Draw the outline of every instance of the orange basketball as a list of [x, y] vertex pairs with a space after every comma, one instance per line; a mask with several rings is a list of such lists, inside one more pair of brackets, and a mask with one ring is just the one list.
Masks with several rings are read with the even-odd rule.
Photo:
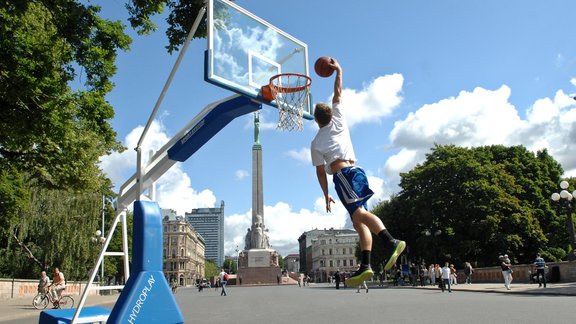
[[320, 76], [321, 77], [329, 77], [333, 74], [334, 70], [329, 64], [331, 63], [332, 59], [329, 57], [324, 56], [319, 58], [318, 58], [315, 63], [314, 67], [316, 74]]

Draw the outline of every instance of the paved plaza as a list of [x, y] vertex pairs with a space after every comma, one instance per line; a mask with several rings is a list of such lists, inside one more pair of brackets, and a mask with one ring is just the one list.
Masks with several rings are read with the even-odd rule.
[[[214, 289], [205, 289], [202, 293], [192, 288], [180, 288], [175, 296], [187, 323], [248, 323], [252, 324], [263, 323], [286, 324], [303, 323], [422, 323], [427, 322], [462, 323], [575, 323], [576, 319], [574, 310], [576, 291], [576, 283], [550, 284], [545, 290], [537, 285], [523, 284], [513, 285], [509, 292], [500, 284], [455, 285], [452, 294], [433, 287], [371, 287], [368, 293], [350, 288], [336, 290], [334, 286], [319, 283], [304, 287], [292, 286], [249, 286], [228, 288], [228, 296], [223, 297]], [[31, 298], [3, 300], [0, 306], [0, 323], [37, 323], [40, 312], [31, 306]], [[87, 305], [101, 305], [111, 309], [118, 295], [106, 296], [96, 296], [88, 298]]]

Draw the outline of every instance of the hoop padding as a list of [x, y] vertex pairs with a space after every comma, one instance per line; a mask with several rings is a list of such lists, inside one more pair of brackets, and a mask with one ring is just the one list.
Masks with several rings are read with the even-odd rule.
[[279, 112], [279, 119], [277, 129], [292, 131], [296, 130], [301, 131], [303, 128], [302, 118], [303, 120], [303, 110], [307, 103], [309, 97], [310, 87], [312, 82], [311, 78], [303, 74], [291, 73], [284, 73], [273, 76], [270, 80], [269, 85], [272, 98], [276, 101]]

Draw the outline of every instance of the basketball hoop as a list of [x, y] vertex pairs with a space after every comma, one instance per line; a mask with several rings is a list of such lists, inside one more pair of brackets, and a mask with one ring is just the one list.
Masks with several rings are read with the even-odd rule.
[[303, 114], [303, 109], [307, 102], [312, 81], [310, 77], [302, 74], [292, 73], [284, 73], [273, 76], [270, 80], [269, 85], [262, 87], [262, 96], [268, 101], [276, 100], [279, 112], [279, 119], [277, 129], [292, 131], [297, 130], [301, 131], [303, 128], [302, 120]]

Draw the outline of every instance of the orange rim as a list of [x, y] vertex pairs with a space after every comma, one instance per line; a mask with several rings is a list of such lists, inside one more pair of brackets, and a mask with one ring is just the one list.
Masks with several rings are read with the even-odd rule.
[[268, 101], [272, 101], [275, 100], [274, 95], [273, 97], [272, 91], [269, 85], [265, 85], [261, 87], [261, 94], [264, 99]]
[[[304, 90], [310, 86], [312, 82], [311, 78], [303, 74], [295, 73], [283, 73], [274, 76], [270, 78], [269, 87], [272, 93], [275, 98], [275, 93], [291, 93], [298, 92]], [[306, 79], [306, 84], [302, 86], [296, 87], [283, 87], [275, 85], [273, 82], [281, 77], [292, 77], [290, 76], [302, 78]]]

